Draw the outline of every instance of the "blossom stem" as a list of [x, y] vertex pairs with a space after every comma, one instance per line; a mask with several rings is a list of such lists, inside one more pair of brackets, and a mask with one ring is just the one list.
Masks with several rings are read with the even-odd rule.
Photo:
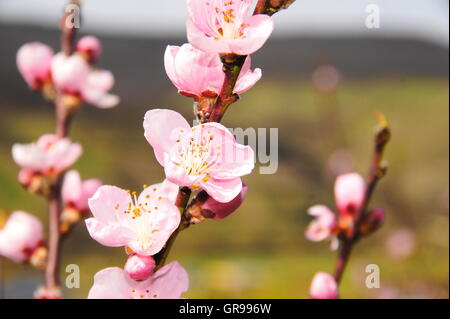
[[[45, 272], [46, 288], [57, 288], [59, 285], [59, 270], [61, 243], [60, 224], [60, 217], [62, 210], [62, 204], [61, 191], [63, 172], [59, 177], [48, 198], [49, 212], [49, 225], [48, 248], [48, 259]], [[58, 91], [55, 101], [56, 135], [60, 138], [67, 137], [71, 119], [71, 115], [64, 103], [62, 93]], [[74, 49], [73, 43], [76, 32], [76, 27], [69, 27], [66, 21], [69, 13], [65, 12], [60, 21], [61, 33], [61, 50], [68, 56], [72, 54]], [[80, 1], [76, 0], [72, 0], [68, 3], [80, 6]]]
[[225, 78], [219, 95], [208, 120], [208, 122], [220, 122], [223, 116], [229, 105], [230, 105], [238, 100], [238, 95], [233, 93], [233, 91], [243, 65], [247, 56], [243, 56], [232, 54], [228, 54], [222, 55], [220, 57], [223, 64], [223, 70], [225, 74]]
[[165, 247], [158, 253], [154, 257], [156, 264], [155, 271], [159, 269], [164, 265], [169, 254], [177, 237], [181, 231], [189, 227], [190, 223], [186, 218], [184, 213], [188, 204], [191, 194], [190, 188], [186, 187], [180, 187], [175, 203], [175, 205], [179, 208], [181, 216], [181, 220], [178, 227], [172, 234], [166, 243]]
[[60, 232], [59, 228], [60, 224], [61, 200], [60, 189], [60, 183], [58, 183], [58, 186], [54, 188], [48, 198], [49, 210], [49, 229], [48, 252], [48, 257], [47, 266], [45, 272], [46, 284], [47, 288], [54, 288], [59, 286], [59, 264], [60, 242]]
[[361, 222], [367, 212], [369, 204], [375, 189], [379, 181], [387, 173], [387, 166], [382, 161], [382, 157], [386, 146], [390, 139], [391, 135], [390, 129], [383, 115], [378, 114], [379, 122], [375, 135], [374, 143], [374, 147], [368, 179], [367, 186], [362, 204], [355, 217], [353, 231], [350, 236], [340, 238], [342, 243], [340, 247], [334, 273], [334, 277], [337, 283], [339, 284], [350, 257], [354, 245], [360, 237], [359, 231]]

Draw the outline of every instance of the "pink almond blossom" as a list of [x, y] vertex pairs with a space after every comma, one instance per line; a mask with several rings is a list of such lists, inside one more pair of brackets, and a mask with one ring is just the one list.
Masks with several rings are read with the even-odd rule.
[[79, 97], [84, 101], [101, 108], [110, 108], [116, 106], [119, 102], [119, 97], [107, 92], [114, 86], [114, 76], [110, 71], [104, 70], [92, 70], [88, 63], [78, 54], [75, 54], [68, 56], [61, 52], [54, 56], [51, 67], [52, 77], [57, 88], [65, 94]]
[[34, 250], [43, 242], [43, 228], [39, 219], [32, 215], [22, 211], [15, 211], [10, 216], [5, 224], [4, 228], [0, 229], [0, 254], [18, 263], [28, 261]]
[[77, 52], [81, 54], [81, 55], [85, 55], [90, 63], [94, 62], [96, 60], [100, 57], [102, 51], [102, 47], [100, 41], [94, 36], [85, 36], [81, 38], [78, 40], [76, 47]]
[[308, 209], [308, 214], [314, 217], [314, 219], [308, 226], [305, 232], [306, 238], [312, 241], [322, 241], [327, 239], [331, 239], [332, 243], [331, 247], [333, 250], [337, 249], [338, 243], [336, 236], [334, 236], [333, 232], [336, 227], [336, 215], [325, 206], [321, 205], [315, 205]]
[[63, 171], [73, 164], [78, 159], [82, 152], [82, 148], [80, 144], [74, 143], [68, 138], [59, 138], [55, 135], [51, 134], [45, 134], [38, 139], [38, 141], [28, 144], [14, 144], [12, 148], [12, 155], [15, 162], [22, 167], [23, 173], [19, 174], [23, 178], [28, 175], [39, 174], [47, 175], [57, 174]]
[[62, 188], [62, 198], [65, 205], [76, 209], [81, 212], [89, 211], [88, 199], [94, 195], [94, 194], [101, 185], [101, 181], [95, 178], [84, 180], [82, 181], [79, 173], [75, 170], [71, 170], [66, 173], [64, 177]]
[[16, 60], [17, 66], [21, 74], [30, 88], [34, 90], [40, 90], [45, 82], [50, 81], [50, 68], [53, 55], [53, 50], [48, 46], [39, 42], [30, 42], [32, 43], [27, 43], [21, 46], [17, 53]]
[[[177, 46], [168, 46], [166, 49], [164, 59], [166, 73], [179, 92], [185, 95], [194, 97], [197, 102], [202, 96], [211, 97], [216, 97], [220, 93], [225, 76], [222, 69], [223, 65], [219, 57], [216, 53], [210, 53], [201, 51], [195, 48], [190, 44], [183, 44], [181, 47]], [[234, 93], [239, 94], [243, 93], [250, 89], [261, 77], [261, 70], [258, 68], [253, 71], [250, 69], [251, 65], [251, 59], [249, 55], [246, 59], [234, 88]]]
[[128, 258], [126, 263], [124, 267], [125, 272], [134, 280], [144, 280], [148, 278], [152, 274], [156, 264], [154, 258], [151, 256], [145, 256], [137, 254], [131, 254]]
[[85, 220], [90, 236], [104, 246], [117, 247], [123, 246], [128, 247], [138, 254], [147, 256], [156, 254], [161, 250], [172, 233], [178, 226], [180, 222], [180, 211], [174, 204], [178, 191], [178, 187], [167, 181], [147, 187], [137, 197], [135, 192], [130, 192], [114, 186], [105, 185], [100, 187], [94, 195], [89, 200], [89, 206], [94, 217]]
[[360, 209], [364, 199], [365, 195], [366, 187], [366, 183], [362, 176], [357, 173], [346, 173], [338, 176], [335, 182], [334, 188], [336, 205], [339, 211], [343, 215], [347, 215], [354, 216]]
[[311, 297], [315, 299], [338, 299], [338, 286], [334, 278], [329, 274], [325, 272], [318, 272], [314, 276], [310, 286], [310, 290], [309, 292]]
[[251, 15], [253, 0], [187, 0], [188, 11], [190, 17], [187, 23], [187, 36], [190, 43], [197, 48], [205, 52], [218, 53], [232, 53], [240, 55], [247, 55], [253, 53], [262, 47], [272, 32], [274, 27], [271, 17], [264, 15]]
[[251, 147], [238, 144], [228, 129], [218, 123], [208, 123], [197, 125], [191, 128], [186, 120], [176, 111], [161, 109], [153, 109], [146, 113], [143, 125], [145, 130], [145, 137], [153, 148], [158, 161], [165, 169], [166, 178], [179, 186], [187, 186], [194, 190], [200, 188], [204, 189], [209, 195], [219, 202], [228, 202], [235, 198], [242, 190], [242, 182], [240, 177], [250, 173], [254, 166], [254, 154]]
[[136, 281], [130, 278], [125, 271], [117, 267], [106, 268], [98, 272], [94, 277], [94, 283], [88, 294], [88, 299], [180, 299], [182, 294], [188, 290], [189, 280], [187, 272], [178, 262], [174, 261], [166, 265], [157, 271], [150, 277], [143, 281]]

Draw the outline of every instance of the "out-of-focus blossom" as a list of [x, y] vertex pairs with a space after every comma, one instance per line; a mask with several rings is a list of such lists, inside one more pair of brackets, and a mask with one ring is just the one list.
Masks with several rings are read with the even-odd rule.
[[[165, 69], [169, 78], [177, 88], [181, 94], [192, 97], [197, 101], [203, 97], [210, 98], [217, 97], [221, 90], [225, 76], [222, 68], [223, 66], [218, 54], [205, 52], [199, 50], [195, 48], [190, 44], [183, 44], [181, 47], [177, 46], [167, 46], [165, 53]], [[251, 88], [261, 77], [261, 70], [258, 68], [253, 71], [250, 69], [251, 65], [251, 59], [249, 55], [244, 63], [236, 83], [233, 93], [240, 94], [245, 92]]]
[[89, 210], [88, 199], [94, 195], [94, 194], [101, 185], [101, 181], [95, 178], [84, 180], [82, 181], [79, 173], [75, 170], [71, 170], [65, 174], [63, 183], [62, 188], [62, 197], [63, 201], [66, 206], [71, 207], [78, 210], [82, 212]]
[[17, 53], [16, 60], [17, 66], [21, 74], [30, 88], [34, 90], [40, 90], [45, 82], [50, 82], [50, 68], [53, 55], [53, 50], [48, 46], [39, 42], [31, 42], [21, 46]]
[[160, 251], [172, 233], [178, 226], [180, 222], [180, 211], [174, 204], [178, 191], [178, 187], [167, 180], [160, 184], [156, 184], [145, 188], [137, 198], [136, 192], [130, 192], [114, 186], [105, 185], [100, 187], [94, 195], [89, 200], [89, 206], [94, 217], [86, 220], [87, 228], [91, 237], [103, 245], [113, 247], [125, 246], [141, 255], [154, 255]]
[[116, 106], [119, 102], [118, 96], [108, 93], [114, 84], [114, 79], [113, 75], [110, 71], [102, 70], [91, 70], [89, 65], [80, 55], [76, 54], [67, 57], [64, 53], [60, 52], [54, 56], [51, 67], [53, 81], [56, 87], [66, 95], [79, 98], [83, 101], [85, 101], [100, 108], [110, 108]]
[[145, 256], [137, 254], [131, 254], [128, 258], [126, 263], [124, 267], [125, 272], [134, 280], [144, 280], [148, 278], [152, 274], [155, 267], [155, 259], [151, 256]]
[[62, 297], [62, 293], [60, 288], [58, 287], [52, 287], [40, 286], [34, 293], [34, 297], [37, 299], [59, 299]]
[[94, 283], [88, 294], [88, 299], [177, 299], [181, 298], [181, 294], [188, 290], [189, 282], [188, 274], [185, 270], [178, 262], [174, 261], [166, 265], [157, 271], [150, 277], [143, 281], [136, 281], [130, 278], [125, 271], [117, 267], [107, 268], [100, 271], [94, 276]]
[[28, 261], [36, 248], [43, 242], [43, 228], [41, 222], [34, 216], [22, 211], [16, 211], [11, 214], [3, 228], [0, 231], [0, 254], [18, 263]]
[[27, 179], [32, 177], [37, 174], [44, 175], [56, 175], [63, 171], [73, 164], [78, 159], [82, 152], [82, 148], [80, 144], [74, 143], [68, 138], [59, 138], [55, 135], [51, 134], [44, 134], [37, 141], [29, 144], [14, 144], [12, 148], [12, 155], [15, 162], [22, 167], [22, 171], [19, 174], [19, 180], [22, 182], [27, 182]]
[[314, 276], [310, 286], [310, 290], [309, 292], [311, 297], [315, 299], [338, 299], [338, 286], [334, 278], [329, 274], [325, 272], [318, 272]]
[[346, 173], [348, 174], [339, 175], [336, 180], [334, 188], [336, 205], [339, 211], [343, 215], [347, 215], [354, 216], [360, 209], [364, 199], [366, 188], [366, 184], [362, 176], [356, 173]]
[[331, 93], [336, 91], [341, 81], [342, 76], [341, 75], [337, 68], [332, 65], [325, 64], [320, 66], [315, 69], [312, 75], [312, 82], [315, 88], [322, 92], [327, 93]]
[[201, 207], [203, 211], [208, 211], [212, 213], [214, 219], [219, 220], [225, 218], [238, 209], [245, 199], [248, 188], [248, 186], [244, 183], [241, 191], [234, 199], [229, 202], [223, 203], [217, 201], [210, 196]]
[[390, 256], [396, 259], [404, 259], [409, 257], [413, 254], [415, 250], [417, 245], [416, 240], [416, 236], [413, 231], [406, 227], [402, 227], [393, 231], [388, 237], [385, 244], [386, 249]]
[[85, 57], [87, 61], [91, 63], [98, 59], [101, 54], [102, 50], [102, 47], [100, 41], [94, 36], [84, 36], [77, 42], [76, 49], [79, 54]]
[[218, 123], [208, 123], [195, 126], [191, 128], [185, 119], [178, 113], [171, 110], [155, 109], [147, 112], [144, 121], [145, 137], [153, 148], [158, 161], [165, 169], [166, 178], [179, 186], [187, 186], [194, 190], [200, 188], [204, 189], [211, 197], [220, 202], [228, 202], [235, 198], [242, 190], [242, 182], [240, 177], [250, 173], [254, 166], [254, 154], [252, 148], [237, 143], [234, 137], [225, 127]]
[[336, 215], [325, 206], [321, 205], [315, 205], [308, 209], [308, 214], [314, 217], [314, 220], [310, 222], [305, 232], [306, 238], [312, 241], [320, 241], [328, 239], [331, 239], [332, 245], [333, 250], [337, 249], [338, 241], [334, 233], [337, 227], [336, 222]]
[[188, 10], [190, 18], [187, 23], [187, 36], [190, 43], [197, 48], [205, 52], [218, 53], [232, 53], [240, 55], [248, 55], [260, 49], [266, 41], [272, 32], [274, 27], [272, 19], [266, 15], [255, 15], [251, 16], [252, 4], [253, 0], [187, 0]]
[[65, 233], [70, 229], [71, 225], [81, 220], [81, 219], [89, 214], [88, 199], [94, 195], [94, 194], [101, 185], [101, 181], [93, 178], [82, 181], [79, 173], [75, 170], [71, 170], [65, 174], [62, 186], [62, 198], [64, 207], [61, 215], [60, 232]]

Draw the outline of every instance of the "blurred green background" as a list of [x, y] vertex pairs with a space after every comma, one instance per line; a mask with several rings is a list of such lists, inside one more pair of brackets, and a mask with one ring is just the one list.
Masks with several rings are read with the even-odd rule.
[[[263, 68], [263, 78], [236, 103], [231, 106], [223, 121], [226, 127], [279, 128], [279, 166], [275, 175], [260, 175], [257, 165], [252, 175], [243, 177], [249, 188], [247, 199], [238, 211], [223, 221], [209, 220], [189, 228], [180, 235], [168, 259], [180, 261], [191, 277], [188, 298], [307, 298], [310, 281], [316, 271], [332, 271], [337, 253], [329, 251], [329, 242], [314, 243], [305, 240], [304, 231], [311, 218], [306, 213], [308, 206], [321, 203], [334, 209], [333, 184], [337, 174], [351, 170], [366, 175], [371, 154], [373, 129], [376, 123], [375, 111], [381, 111], [387, 118], [393, 132], [384, 157], [389, 163], [389, 173], [379, 184], [370, 206], [384, 208], [387, 213], [386, 223], [381, 229], [357, 245], [343, 279], [341, 293], [343, 298], [448, 298], [449, 244], [448, 195], [448, 142], [448, 47], [412, 39], [351, 37], [337, 38], [292, 37], [271, 39], [253, 58], [253, 66]], [[84, 153], [75, 166], [84, 178], [98, 177], [106, 184], [139, 190], [141, 185], [161, 182], [163, 171], [143, 135], [142, 123], [145, 112], [151, 108], [172, 108], [192, 120], [192, 100], [178, 95], [165, 75], [162, 62], [165, 45], [185, 42], [181, 38], [153, 39], [99, 36], [105, 47], [100, 65], [113, 71], [116, 77], [115, 93], [122, 97], [121, 105], [111, 110], [100, 110], [86, 104], [82, 107], [76, 117], [71, 130], [72, 139], [83, 144]], [[31, 142], [41, 135], [54, 130], [53, 108], [37, 94], [29, 91], [15, 68], [15, 53], [22, 43], [38, 40], [58, 48], [59, 31], [44, 28], [0, 23], [0, 164], [0, 211], [26, 210], [47, 221], [46, 204], [42, 198], [29, 194], [18, 185], [16, 178], [19, 169], [11, 158], [11, 146], [17, 142]], [[126, 256], [122, 248], [103, 247], [89, 237], [84, 225], [80, 224], [64, 243], [61, 272], [64, 281], [66, 264], [78, 264], [81, 272], [81, 288], [64, 290], [66, 297], [85, 298], [91, 286], [94, 274], [105, 267], [124, 266]], [[0, 257], [3, 298], [30, 298], [35, 287], [42, 283], [42, 276], [28, 265], [17, 265]], [[381, 289], [368, 289], [365, 285], [367, 264], [377, 264], [381, 271]], [[334, 78], [338, 79], [334, 88], [326, 92], [310, 79], [325, 65], [333, 66], [318, 80], [323, 84]]]

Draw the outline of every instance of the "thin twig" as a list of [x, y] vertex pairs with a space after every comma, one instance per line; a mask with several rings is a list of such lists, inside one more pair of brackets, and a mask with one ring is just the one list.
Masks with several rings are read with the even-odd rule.
[[376, 186], [381, 178], [386, 174], [387, 170], [386, 166], [381, 162], [385, 147], [390, 139], [391, 133], [386, 121], [382, 115], [378, 113], [379, 123], [375, 135], [375, 145], [372, 157], [366, 189], [362, 205], [356, 215], [353, 227], [353, 230], [349, 237], [342, 236], [341, 241], [341, 245], [339, 251], [334, 273], [334, 277], [337, 283], [339, 283], [350, 258], [352, 250], [354, 245], [360, 237], [359, 231], [361, 223], [367, 213], [369, 204]]

